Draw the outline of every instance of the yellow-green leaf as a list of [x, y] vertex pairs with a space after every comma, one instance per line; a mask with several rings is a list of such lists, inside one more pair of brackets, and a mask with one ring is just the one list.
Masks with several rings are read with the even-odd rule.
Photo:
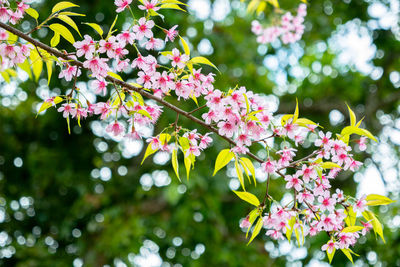
[[243, 173], [242, 169], [239, 164], [237, 159], [235, 159], [235, 167], [238, 178], [243, 189], [244, 190], [245, 190], [245, 186], [244, 181]]
[[73, 3], [65, 1], [61, 2], [60, 2], [55, 5], [52, 10], [52, 13], [55, 13], [61, 10], [73, 7], [79, 7], [79, 6]]
[[256, 208], [254, 209], [250, 212], [248, 216], [249, 216], [249, 220], [248, 218], [250, 224], [251, 224], [250, 228], [249, 226], [246, 232], [246, 239], [247, 239], [249, 231], [250, 231], [251, 227], [256, 219], [260, 214], [259, 210], [257, 209], [259, 208]]
[[117, 15], [114, 20], [110, 28], [106, 38], [107, 39], [112, 35], [114, 26], [115, 26], [116, 22], [118, 18], [118, 15]]
[[260, 203], [257, 197], [254, 195], [248, 192], [233, 191], [238, 197], [247, 202], [257, 207], [261, 204]]
[[390, 204], [396, 201], [391, 200], [391, 199], [381, 195], [375, 194], [371, 194], [366, 197], [367, 203], [367, 205], [371, 206], [386, 205]]
[[43, 61], [36, 49], [32, 49], [30, 53], [30, 57], [32, 68], [33, 73], [34, 75], [35, 81], [39, 81], [38, 80], [43, 69]]
[[352, 206], [349, 207], [344, 210], [345, 215], [347, 215], [345, 219], [345, 221], [346, 225], [350, 226], [354, 226], [356, 221], [356, 213], [354, 211]]
[[103, 33], [103, 30], [102, 29], [98, 24], [94, 23], [83, 23], [91, 27], [102, 37]]
[[50, 59], [49, 58], [46, 62], [46, 65], [48, 77], [48, 86], [50, 83], [51, 77], [52, 75], [53, 61]]
[[59, 33], [61, 36], [72, 44], [76, 43], [75, 42], [75, 40], [71, 32], [64, 26], [58, 23], [54, 23], [49, 26], [53, 31]]
[[217, 70], [219, 71], [217, 67], [211, 62], [206, 58], [204, 57], [198, 56], [200, 57], [195, 57], [191, 59], [191, 62], [194, 64], [205, 64], [211, 66]]
[[297, 121], [299, 114], [298, 101], [296, 97], [296, 108], [293, 116], [293, 120], [292, 122], [293, 124]]
[[347, 226], [349, 227], [345, 227], [341, 232], [346, 233], [353, 233], [359, 231], [360, 231], [365, 228], [361, 226]]
[[162, 9], [174, 9], [179, 10], [185, 12], [187, 11], [183, 9], [179, 6], [180, 5], [170, 3], [165, 3], [167, 4], [163, 4], [159, 7]]
[[185, 54], [189, 56], [190, 56], [190, 49], [187, 43], [184, 38], [183, 38], [180, 36], [179, 36], [183, 47], [184, 49]]
[[356, 124], [356, 118], [355, 114], [347, 104], [346, 104], [348, 108], [349, 112], [350, 120], [350, 124], [351, 126], [355, 126]]
[[221, 151], [220, 152], [217, 157], [215, 164], [215, 168], [214, 171], [213, 176], [221, 169], [227, 165], [232, 159], [234, 157], [234, 153], [229, 150], [231, 149], [225, 149]]
[[59, 44], [60, 40], [60, 34], [56, 32], [54, 32], [54, 36], [52, 38], [50, 42], [50, 45], [53, 47], [55, 47]]
[[187, 179], [188, 181], [189, 179], [189, 178], [191, 166], [192, 165], [190, 157], [184, 157], [184, 163], [186, 171]]
[[174, 149], [172, 152], [172, 158], [171, 156], [172, 165], [174, 169], [176, 175], [180, 182], [181, 180], [180, 181], [179, 170], [179, 164], [177, 156], [177, 150]]
[[251, 160], [247, 158], [243, 157], [239, 159], [241, 160], [241, 161], [250, 172], [253, 177], [253, 179], [256, 185], [255, 169], [253, 164]]
[[357, 126], [346, 126], [341, 132], [341, 136], [349, 136], [352, 134], [357, 134], [361, 136], [365, 136], [377, 142], [377, 140], [368, 130], [356, 127]]
[[329, 263], [331, 263], [333, 258], [336, 251], [336, 248], [334, 248], [332, 252], [333, 253], [329, 253], [327, 249], [326, 251], [329, 261]]
[[83, 14], [72, 12], [67, 11], [63, 12], [60, 12], [59, 15], [74, 16], [85, 16], [87, 15]]
[[375, 233], [375, 235], [378, 234], [382, 239], [385, 244], [385, 239], [384, 239], [382, 226], [380, 222], [375, 215], [375, 214], [370, 211], [367, 210], [362, 213], [362, 214], [365, 219], [370, 222], [373, 227], [373, 229]]
[[117, 74], [112, 72], [108, 72], [107, 74], [112, 77], [121, 81], [123, 81], [122, 77], [121, 76]]
[[32, 17], [36, 20], [39, 18], [39, 14], [36, 10], [32, 8], [29, 8], [24, 11], [28, 14], [28, 15]]
[[324, 162], [319, 166], [322, 167], [324, 169], [331, 169], [336, 168], [340, 168], [342, 167], [337, 164], [332, 162]]
[[293, 230], [296, 219], [296, 217], [294, 216], [292, 217], [287, 221], [286, 232], [286, 236], [290, 244], [292, 234], [294, 229]]
[[75, 22], [69, 17], [65, 15], [58, 15], [58, 18], [66, 23], [70, 26], [82, 37], [80, 32]]
[[253, 230], [252, 235], [247, 245], [249, 245], [260, 232], [263, 225], [263, 221], [262, 218], [259, 218]]
[[147, 157], [155, 153], [157, 150], [152, 149], [152, 142], [150, 142], [146, 150], [145, 154], [141, 163], [142, 165], [143, 163]]
[[27, 59], [22, 63], [17, 65], [19, 66], [19, 67], [29, 75], [30, 79], [32, 79], [32, 74], [30, 64], [28, 61], [28, 59]]

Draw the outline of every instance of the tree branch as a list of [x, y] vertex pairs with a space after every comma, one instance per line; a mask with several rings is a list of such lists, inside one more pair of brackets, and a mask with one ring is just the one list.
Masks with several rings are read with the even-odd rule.
[[[213, 132], [233, 145], [236, 146], [236, 142], [229, 138], [225, 136], [220, 135], [216, 128], [195, 117], [188, 112], [181, 109], [168, 102], [145, 91], [141, 88], [136, 87], [130, 84], [115, 78], [108, 75], [104, 78], [111, 82], [119, 85], [125, 88], [136, 92], [149, 99], [151, 99], [157, 102], [196, 123]], [[35, 46], [39, 47], [55, 56], [63, 59], [68, 60], [68, 64], [77, 66], [83, 69], [85, 69], [82, 62], [70, 58], [68, 54], [65, 54], [56, 49], [49, 46], [41, 42], [34, 39], [28, 35], [4, 23], [0, 22], [0, 27], [12, 33], [29, 42]], [[248, 152], [247, 155], [257, 161], [261, 163], [264, 161], [252, 153]]]

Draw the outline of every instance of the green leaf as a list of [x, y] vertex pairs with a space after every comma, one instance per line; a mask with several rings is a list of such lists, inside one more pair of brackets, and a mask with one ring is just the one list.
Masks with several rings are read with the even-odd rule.
[[73, 7], [79, 7], [79, 6], [73, 3], [65, 1], [57, 3], [53, 8], [52, 11], [53, 14], [61, 10]]
[[350, 120], [350, 124], [351, 126], [355, 126], [356, 124], [356, 118], [355, 114], [347, 104], [346, 104], [348, 108], [349, 112]]
[[190, 49], [186, 41], [180, 36], [179, 36], [183, 47], [184, 49], [185, 54], [189, 56], [190, 56]]
[[29, 8], [24, 11], [30, 16], [36, 20], [39, 18], [39, 14], [36, 10], [32, 8]]
[[94, 23], [83, 23], [91, 27], [102, 37], [103, 33], [103, 30], [102, 29], [98, 24]]
[[60, 40], [60, 34], [56, 32], [54, 32], [54, 36], [52, 38], [50, 42], [50, 45], [53, 47], [55, 47], [59, 44]]
[[211, 66], [217, 70], [218, 71], [219, 71], [217, 67], [211, 62], [206, 58], [204, 57], [198, 56], [200, 57], [195, 57], [190, 60], [193, 64], [205, 64]]
[[179, 164], [177, 156], [177, 150], [174, 149], [172, 152], [171, 161], [172, 161], [172, 165], [176, 175], [180, 182], [181, 180], [180, 181], [179, 170]]
[[214, 171], [213, 176], [221, 169], [227, 165], [232, 159], [234, 157], [234, 153], [229, 150], [231, 149], [225, 149], [221, 151], [220, 152], [217, 157], [215, 164], [215, 168]]
[[80, 36], [82, 37], [80, 32], [75, 22], [69, 17], [65, 15], [58, 15], [58, 17], [57, 18], [63, 21], [73, 28], [79, 35]]
[[142, 165], [143, 163], [147, 157], [155, 153], [157, 150], [152, 149], [152, 142], [150, 142], [146, 150], [145, 154], [141, 163]]
[[360, 231], [365, 228], [361, 226], [349, 226], [345, 228], [340, 232], [347, 233], [353, 233], [359, 231]]
[[367, 210], [362, 213], [362, 214], [365, 219], [370, 222], [373, 227], [373, 229], [375, 233], [375, 235], [378, 234], [382, 239], [384, 243], [386, 243], [383, 235], [383, 231], [382, 226], [380, 222], [375, 215], [375, 214], [370, 211]]
[[58, 23], [54, 23], [49, 26], [53, 31], [59, 33], [61, 36], [72, 44], [76, 43], [75, 42], [75, 40], [71, 32], [64, 26]]
[[257, 197], [254, 195], [248, 192], [233, 191], [238, 197], [247, 202], [257, 207], [261, 204], [260, 203]]
[[322, 167], [324, 169], [331, 169], [336, 168], [340, 168], [342, 167], [337, 164], [332, 162], [324, 162], [319, 166]]
[[394, 201], [384, 196], [376, 194], [371, 194], [366, 197], [368, 207], [369, 206], [387, 205], [390, 204], [396, 201]]
[[260, 232], [263, 225], [263, 221], [260, 217], [256, 224], [253, 230], [252, 235], [247, 245], [249, 245]]

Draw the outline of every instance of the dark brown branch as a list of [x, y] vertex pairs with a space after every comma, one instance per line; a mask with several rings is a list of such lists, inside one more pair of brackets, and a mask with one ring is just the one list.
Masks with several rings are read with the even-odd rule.
[[[151, 99], [157, 102], [196, 123], [213, 132], [233, 145], [236, 146], [236, 142], [229, 138], [218, 133], [218, 129], [191, 115], [190, 112], [185, 111], [162, 99], [151, 94], [145, 91], [141, 88], [136, 87], [130, 84], [115, 78], [108, 75], [105, 79], [111, 82], [119, 85], [128, 90], [134, 91], [149, 99]], [[68, 55], [63, 53], [58, 50], [51, 47], [41, 42], [36, 40], [24, 33], [4, 23], [0, 22], [0, 27], [14, 34], [38, 47], [39, 47], [55, 56], [69, 61], [68, 63], [79, 67], [85, 69], [82, 62], [72, 59]], [[246, 155], [261, 163], [264, 161], [250, 152]]]

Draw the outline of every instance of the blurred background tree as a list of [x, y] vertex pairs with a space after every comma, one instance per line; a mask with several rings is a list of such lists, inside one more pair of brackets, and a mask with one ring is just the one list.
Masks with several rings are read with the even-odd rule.
[[[327, 241], [324, 235], [309, 240], [302, 249], [286, 241], [274, 242], [263, 235], [247, 247], [244, 233], [239, 229], [239, 221], [250, 209], [230, 191], [240, 186], [230, 169], [211, 178], [216, 153], [225, 145], [216, 137], [213, 147], [207, 150], [198, 161], [189, 181], [177, 182], [167, 155], [160, 152], [140, 166], [145, 144], [141, 142], [116, 142], [102, 131], [101, 122], [89, 119], [79, 128], [76, 124], [68, 136], [66, 123], [56, 111], [50, 110], [43, 116], [35, 117], [38, 105], [50, 92], [65, 92], [71, 85], [54, 77], [48, 87], [44, 76], [37, 84], [20, 75], [22, 82], [0, 83], [0, 264], [4, 266], [236, 266], [327, 266], [325, 253], [320, 251], [320, 246]], [[194, 54], [208, 57], [222, 72], [216, 76], [216, 87], [225, 90], [240, 84], [255, 92], [267, 95], [271, 102], [271, 109], [281, 113], [293, 113], [296, 97], [300, 100], [300, 113], [334, 132], [348, 123], [345, 101], [356, 111], [358, 119], [364, 117], [363, 125], [379, 138], [379, 144], [374, 144], [359, 158], [366, 163], [361, 172], [353, 177], [342, 175], [335, 181], [349, 194], [378, 193], [399, 199], [400, 89], [400, 51], [399, 0], [340, 0], [309, 1], [306, 30], [301, 42], [289, 46], [276, 42], [271, 45], [258, 45], [250, 29], [251, 21], [258, 16], [246, 13], [246, 4], [236, 0], [188, 0], [189, 14], [173, 11], [163, 12], [170, 27], [178, 23], [181, 35], [187, 36]], [[385, 226], [386, 245], [371, 235], [362, 239], [354, 251], [361, 255], [355, 262], [357, 266], [400, 266], [399, 203], [378, 209]], [[106, 30], [116, 17], [113, 1], [79, 0], [80, 11], [87, 16], [78, 20], [100, 23]], [[41, 0], [32, 4], [41, 14], [49, 14], [55, 1]], [[271, 182], [271, 195], [283, 196], [283, 183], [277, 179]], [[154, 131], [161, 129], [176, 116], [167, 110]], [[338, 252], [331, 265], [337, 266], [352, 265]], [[273, 11], [269, 8], [257, 18], [265, 24], [273, 17]], [[300, 2], [281, 0], [282, 9], [294, 10]], [[44, 28], [35, 34], [50, 41], [51, 34]], [[128, 14], [122, 13], [116, 23], [122, 28]], [[83, 25], [80, 32], [93, 35], [93, 30]], [[249, 188], [251, 192], [261, 195], [263, 188]], [[25, 22], [20, 26], [27, 31], [34, 25]], [[191, 128], [190, 122], [181, 119], [182, 125]], [[193, 104], [188, 102], [183, 108], [189, 111]], [[81, 82], [78, 87], [87, 89], [88, 84]], [[259, 173], [259, 182], [263, 182], [263, 175]]]

